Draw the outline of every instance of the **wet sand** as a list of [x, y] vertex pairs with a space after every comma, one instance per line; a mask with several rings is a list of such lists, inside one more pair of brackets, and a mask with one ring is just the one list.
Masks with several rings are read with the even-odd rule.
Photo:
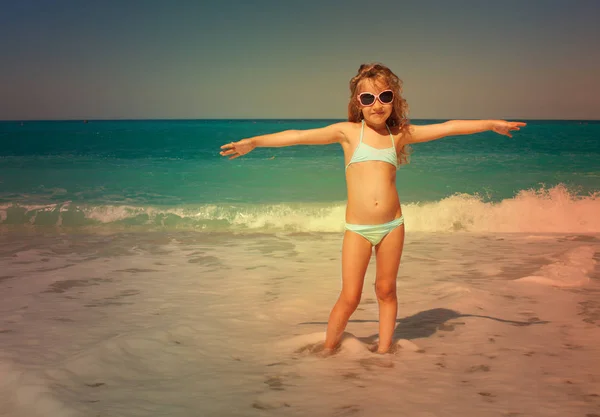
[[399, 311], [393, 352], [381, 356], [369, 350], [377, 340], [377, 304], [373, 290], [374, 258], [367, 273], [362, 300], [335, 355], [324, 358], [319, 354], [328, 315], [340, 289], [340, 234], [208, 234], [184, 232], [180, 233], [60, 234], [6, 233], [0, 239], [0, 416], [145, 416], [149, 415], [312, 416], [600, 416], [600, 240], [598, 235], [463, 234], [415, 233], [408, 236], [398, 279]]

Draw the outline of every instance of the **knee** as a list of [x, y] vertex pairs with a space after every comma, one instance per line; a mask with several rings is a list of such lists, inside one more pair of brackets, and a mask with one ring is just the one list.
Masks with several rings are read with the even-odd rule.
[[361, 299], [361, 295], [360, 293], [356, 294], [344, 293], [342, 292], [339, 299], [340, 301], [343, 305], [345, 309], [351, 312], [355, 311], [359, 304]]
[[392, 301], [396, 299], [396, 284], [395, 280], [388, 280], [381, 282], [376, 282], [375, 286], [375, 290], [377, 298], [380, 301], [386, 302], [387, 301]]

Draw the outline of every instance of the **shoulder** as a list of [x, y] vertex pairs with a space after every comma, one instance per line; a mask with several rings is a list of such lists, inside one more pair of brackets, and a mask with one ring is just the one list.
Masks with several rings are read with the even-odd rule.
[[357, 123], [345, 121], [346, 122], [339, 122], [328, 126], [327, 129], [330, 129], [335, 132], [338, 136], [340, 142], [347, 142], [351, 140], [356, 134], [357, 130], [359, 130], [361, 125], [360, 123]]
[[403, 145], [411, 143], [411, 138], [414, 131], [414, 125], [410, 124], [407, 124], [403, 126], [394, 126], [389, 128], [395, 140], [398, 145]]

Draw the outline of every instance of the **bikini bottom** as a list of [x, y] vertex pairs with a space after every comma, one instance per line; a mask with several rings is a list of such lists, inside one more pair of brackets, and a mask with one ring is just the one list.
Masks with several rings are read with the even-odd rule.
[[383, 238], [393, 230], [404, 223], [404, 218], [403, 216], [383, 224], [373, 225], [351, 224], [345, 223], [345, 229], [358, 234], [362, 236], [370, 242], [375, 247]]

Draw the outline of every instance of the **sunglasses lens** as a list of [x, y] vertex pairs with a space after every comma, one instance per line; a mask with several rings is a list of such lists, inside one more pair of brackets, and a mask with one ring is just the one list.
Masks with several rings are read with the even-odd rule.
[[359, 96], [360, 101], [362, 105], [367, 106], [373, 104], [375, 100], [375, 96], [372, 94], [368, 93], [364, 93]]
[[381, 93], [379, 97], [380, 101], [385, 104], [388, 104], [392, 102], [394, 97], [394, 95], [392, 91], [386, 91], [382, 93]]

